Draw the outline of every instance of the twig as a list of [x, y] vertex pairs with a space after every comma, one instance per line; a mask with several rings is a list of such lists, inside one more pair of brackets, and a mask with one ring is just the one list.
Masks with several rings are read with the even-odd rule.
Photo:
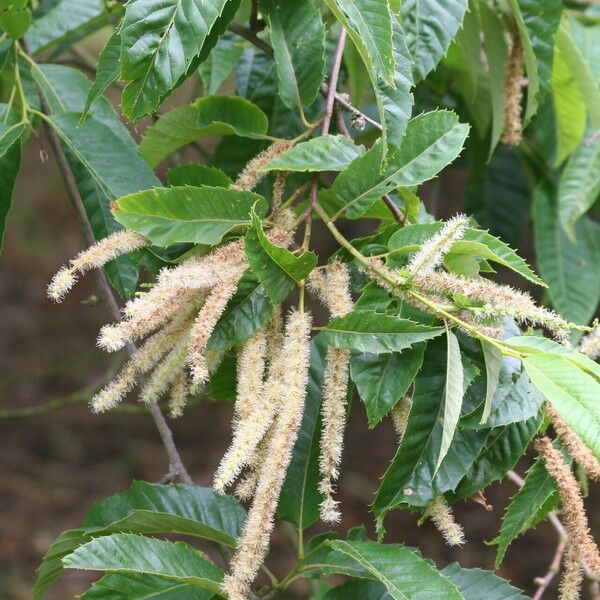
[[230, 23], [228, 26], [228, 30], [251, 42], [255, 46], [269, 55], [272, 56], [274, 52], [272, 46], [265, 42], [259, 37], [251, 30], [236, 23]]
[[391, 197], [387, 194], [383, 195], [383, 200], [390, 211], [393, 215], [396, 220], [401, 223], [405, 223], [406, 217], [400, 210]]
[[326, 104], [325, 113], [322, 126], [322, 135], [326, 135], [329, 131], [332, 116], [333, 112], [335, 99], [341, 64], [346, 41], [346, 29], [342, 26], [339, 37], [334, 57], [330, 80], [329, 89], [326, 98]]
[[566, 548], [566, 541], [560, 540], [558, 544], [552, 561], [545, 576], [541, 578], [536, 578], [536, 582], [538, 586], [532, 600], [540, 600], [547, 589], [560, 569], [561, 562]]
[[[95, 241], [75, 179], [59, 141], [58, 135], [54, 129], [46, 124], [45, 131], [65, 183], [69, 197], [76, 210], [85, 241], [88, 246], [92, 245]], [[172, 433], [156, 400], [155, 401], [148, 406], [149, 410], [158, 430], [169, 459], [170, 468], [175, 469], [183, 482], [191, 484], [192, 480], [183, 463], [174, 442]], [[118, 322], [121, 318], [120, 308], [103, 269], [95, 270], [100, 291], [104, 297], [109, 307], [114, 320]], [[50, 115], [50, 111], [44, 95], [39, 93], [42, 112], [46, 115]], [[136, 353], [137, 349], [134, 344], [128, 344], [127, 348], [131, 356]], [[25, 41], [23, 41], [25, 52], [31, 55]]]

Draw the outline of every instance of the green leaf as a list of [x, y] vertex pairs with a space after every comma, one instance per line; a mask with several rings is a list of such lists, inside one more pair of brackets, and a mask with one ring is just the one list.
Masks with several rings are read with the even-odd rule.
[[532, 438], [538, 431], [543, 420], [541, 410], [537, 415], [527, 420], [492, 429], [486, 439], [485, 446], [480, 454], [454, 492], [448, 495], [451, 502], [469, 497], [478, 491], [482, 490], [491, 483], [504, 477], [508, 471], [512, 469], [525, 452]]
[[311, 342], [309, 378], [303, 418], [284, 485], [279, 500], [277, 514], [279, 518], [303, 530], [315, 523], [319, 518], [319, 505], [323, 499], [318, 489], [320, 477], [318, 460], [320, 451], [322, 388], [327, 347], [321, 335], [317, 335]]
[[394, 86], [394, 65], [392, 35], [392, 17], [387, 0], [325, 0], [327, 5], [337, 18], [347, 30], [350, 37], [361, 55], [368, 71], [373, 71], [377, 78]]
[[[27, 34], [27, 38], [31, 51], [36, 54], [43, 51], [51, 45], [62, 41], [72, 34], [78, 31], [90, 22], [97, 21], [103, 22], [106, 18], [103, 14], [105, 10], [105, 3], [101, 0], [59, 0], [52, 3], [51, 8], [41, 16], [36, 17]], [[105, 15], [110, 17], [110, 12]]]
[[538, 104], [544, 93], [550, 88], [553, 59], [554, 36], [559, 26], [563, 6], [561, 0], [545, 0], [541, 11], [538, 0], [509, 0], [516, 21], [524, 51], [525, 66], [528, 82], [527, 106], [525, 112], [525, 123], [527, 123], [536, 112]]
[[578, 85], [567, 61], [564, 51], [556, 44], [555, 49], [552, 76], [552, 94], [555, 118], [556, 138], [556, 149], [555, 166], [559, 165], [575, 150], [582, 140], [586, 126], [586, 106]]
[[368, 419], [369, 427], [373, 427], [379, 423], [406, 393], [422, 365], [425, 344], [418, 344], [414, 348], [398, 353], [375, 354], [365, 353], [358, 354], [352, 357], [350, 367], [352, 381], [356, 384], [359, 394], [365, 405]]
[[219, 494], [210, 488], [180, 484], [172, 485], [153, 484], [136, 480], [128, 490], [97, 502], [87, 513], [84, 523], [84, 532], [94, 536], [117, 532], [147, 533], [174, 533], [196, 536], [229, 546], [234, 547], [236, 538], [240, 535], [246, 514], [240, 504], [232, 497]]
[[363, 145], [355, 145], [353, 141], [341, 135], [324, 135], [298, 144], [264, 165], [263, 170], [272, 170], [306, 172], [341, 171], [346, 167], [356, 158], [366, 152]]
[[154, 111], [172, 90], [179, 86], [191, 72], [190, 66], [194, 66], [206, 56], [233, 17], [240, 2], [230, 0], [131, 0], [127, 5], [121, 28], [121, 78], [129, 83], [123, 92], [122, 103], [124, 113], [134, 120]]
[[292, 3], [282, 0], [261, 0], [262, 13], [268, 25], [278, 74], [279, 86], [279, 99], [289, 108], [308, 106], [314, 102], [317, 95], [324, 76], [325, 60], [325, 32], [320, 13], [312, 0], [297, 0]]
[[205, 87], [205, 94], [210, 95], [215, 94], [225, 80], [233, 70], [244, 49], [244, 41], [237, 35], [227, 31], [221, 37], [204, 62], [200, 65], [199, 72]]
[[503, 517], [499, 536], [495, 567], [498, 568], [503, 560], [509, 545], [517, 538], [545, 518], [549, 512], [557, 506], [559, 501], [558, 490], [554, 479], [547, 471], [542, 460], [538, 457], [532, 467], [528, 470], [523, 485], [511, 500]]
[[217, 566], [201, 557], [197, 551], [187, 544], [180, 542], [172, 542], [130, 534], [116, 534], [109, 536], [96, 538], [78, 548], [63, 559], [64, 568], [121, 573], [135, 573], [160, 576], [173, 581], [185, 583], [217, 593], [224, 573]]
[[263, 231], [259, 217], [254, 213], [252, 217], [252, 226], [246, 235], [245, 242], [245, 250], [248, 261], [253, 271], [264, 287], [269, 298], [274, 305], [280, 304], [298, 283], [304, 279], [313, 270], [317, 263], [317, 256], [312, 252], [308, 251], [296, 256], [286, 249], [271, 243]]
[[220, 364], [211, 376], [209, 382], [208, 389], [210, 400], [223, 401], [233, 404], [236, 400], [237, 384], [236, 386], [237, 376], [237, 362], [235, 356], [225, 355]]
[[[544, 282], [532, 271], [525, 261], [508, 245], [488, 232], [472, 228], [467, 228], [462, 240], [454, 243], [451, 248], [451, 253], [473, 255], [498, 263], [510, 269], [536, 284], [545, 286]], [[397, 231], [389, 238], [388, 247], [391, 252], [398, 253], [416, 252], [425, 241], [441, 230], [443, 223], [437, 222], [433, 223], [426, 223], [412, 224]]]
[[375, 354], [398, 352], [415, 344], [438, 336], [445, 330], [441, 327], [431, 327], [410, 320], [368, 310], [354, 310], [346, 315], [332, 319], [324, 330], [323, 335], [327, 344], [333, 347]]
[[140, 144], [140, 153], [152, 166], [156, 166], [170, 154], [186, 145], [203, 138], [212, 136], [233, 135], [255, 138], [262, 138], [268, 129], [268, 119], [261, 109], [243, 98], [232, 96], [209, 96], [200, 99], [190, 105], [180, 106], [166, 113], [147, 129]]
[[600, 271], [593, 266], [600, 263], [600, 227], [584, 215], [574, 226], [576, 242], [572, 241], [559, 222], [555, 200], [556, 191], [548, 181], [542, 181], [534, 191], [534, 225], [537, 260], [540, 273], [549, 287], [549, 293], [552, 303], [565, 318], [574, 322], [584, 324], [588, 322], [594, 314], [600, 298]]
[[492, 111], [492, 123], [490, 143], [489, 159], [497, 145], [504, 129], [504, 112], [505, 98], [504, 81], [507, 59], [507, 49], [502, 19], [491, 6], [484, 2], [478, 4], [478, 11], [483, 37], [483, 46], [485, 50], [488, 66]]
[[12, 195], [16, 178], [19, 172], [21, 160], [21, 144], [20, 137], [24, 132], [26, 125], [22, 124], [8, 125], [4, 123], [0, 123], [0, 251], [1, 251], [5, 232], [6, 222], [11, 205]]
[[483, 425], [488, 421], [492, 408], [494, 396], [498, 388], [500, 374], [503, 362], [502, 358], [502, 354], [497, 347], [481, 339], [482, 348], [485, 361], [486, 373], [486, 391], [485, 402], [483, 412], [481, 417], [480, 424]]
[[341, 585], [327, 591], [321, 596], [311, 598], [311, 600], [389, 600], [390, 596], [386, 590], [385, 586], [377, 581], [373, 581], [356, 579], [352, 579]]
[[32, 591], [32, 600], [41, 600], [56, 580], [59, 578], [63, 571], [62, 559], [78, 547], [91, 540], [91, 537], [85, 533], [83, 529], [66, 530], [60, 534], [58, 538], [54, 541], [45, 555], [37, 571], [37, 579]]
[[570, 236], [572, 240], [576, 242], [574, 231], [574, 225], [578, 219], [588, 211], [595, 202], [600, 191], [600, 140], [596, 139], [589, 144], [586, 140], [578, 146], [568, 160], [560, 176], [557, 199], [558, 213], [560, 222]]
[[214, 595], [212, 591], [202, 590], [190, 584], [167, 580], [161, 577], [135, 573], [109, 573], [93, 584], [91, 588], [81, 596], [81, 600], [210, 600]]
[[[61, 124], [63, 136], [67, 138], [63, 146], [83, 202], [96, 241], [122, 228], [111, 215], [110, 202], [121, 195], [161, 184], [145, 162], [138, 156], [136, 144], [120, 121], [116, 112], [108, 100], [101, 96], [94, 102], [90, 109], [91, 113], [83, 125], [79, 128], [80, 116], [89, 94], [90, 82], [80, 71], [59, 65], [43, 64], [32, 69], [33, 77], [44, 96], [53, 114], [62, 119]], [[112, 284], [122, 297], [130, 297], [136, 290], [139, 272], [138, 259], [131, 255], [124, 255], [107, 264], [105, 269]], [[67, 118], [64, 111], [75, 113]]]
[[340, 563], [339, 569], [333, 568], [332, 571], [375, 580], [384, 585], [390, 597], [396, 600], [426, 598], [430, 600], [462, 600], [462, 596], [454, 584], [435, 569], [430, 562], [425, 560], [413, 549], [396, 544], [381, 544], [371, 541], [353, 541], [335, 540], [328, 543], [336, 554], [342, 555], [343, 559]]
[[214, 329], [207, 344], [208, 350], [223, 349], [228, 349], [246, 340], [265, 327], [271, 319], [273, 307], [267, 296], [264, 288], [254, 273], [248, 269], [238, 283], [236, 293], [228, 303], [226, 308]]
[[514, 587], [507, 581], [497, 576], [493, 572], [477, 568], [463, 568], [457, 563], [452, 563], [442, 570], [441, 574], [453, 582], [460, 592], [461, 596], [464, 600], [479, 600], [483, 598], [486, 600], [527, 600], [528, 598], [521, 591]]
[[446, 457], [436, 472], [443, 431], [444, 396], [446, 381], [447, 352], [442, 340], [428, 344], [422, 369], [414, 383], [413, 401], [405, 433], [398, 449], [383, 478], [372, 509], [377, 519], [378, 532], [382, 532], [383, 519], [390, 510], [404, 506], [423, 508], [435, 498], [455, 489], [466, 474], [484, 446], [488, 432], [463, 431], [458, 428]]
[[30, 8], [28, 6], [28, 0], [0, 0], [0, 26], [13, 40], [17, 40], [24, 36], [30, 26], [32, 21]]
[[454, 436], [460, 415], [464, 391], [464, 374], [460, 349], [457, 338], [452, 331], [446, 328], [447, 346], [447, 358], [446, 381], [444, 396], [443, 428], [440, 449], [435, 469], [436, 473], [447, 454]]
[[167, 174], [167, 179], [169, 186], [186, 186], [200, 187], [204, 185], [218, 187], [229, 187], [232, 182], [230, 178], [221, 170], [215, 167], [197, 164], [189, 164], [179, 165], [169, 170]]
[[386, 164], [382, 172], [380, 167], [383, 159], [381, 143], [377, 143], [363, 155], [354, 160], [336, 179], [332, 187], [333, 192], [346, 206], [346, 217], [357, 218], [375, 201], [396, 188], [415, 186], [432, 178], [460, 154], [469, 129], [467, 125], [459, 123], [457, 115], [446, 111], [434, 111], [417, 116], [408, 123], [406, 134], [400, 147], [388, 154]]
[[413, 57], [414, 63], [413, 70], [416, 83], [425, 78], [427, 74], [433, 70], [446, 53], [451, 43], [461, 27], [464, 16], [468, 7], [468, 0], [405, 0], [402, 4], [401, 14], [402, 18], [402, 24], [407, 36], [408, 47]]
[[254, 204], [261, 217], [265, 215], [268, 209], [266, 202], [263, 198], [251, 192], [207, 186], [195, 187], [156, 188], [123, 197], [116, 202], [113, 214], [116, 220], [124, 226], [141, 234], [154, 244], [164, 247], [180, 242], [187, 242], [214, 245], [220, 242], [225, 234], [230, 231], [251, 225], [250, 213]]
[[101, 97], [111, 84], [118, 79], [120, 68], [119, 60], [121, 47], [121, 38], [119, 30], [115, 30], [99, 55], [96, 72], [96, 77], [89, 90], [82, 116], [82, 120], [87, 115], [92, 104], [100, 97]]
[[560, 354], [536, 353], [523, 359], [523, 364], [533, 383], [555, 408], [565, 422], [583, 441], [590, 449], [596, 458], [600, 458], [600, 408], [597, 401], [600, 393], [600, 383], [591, 375], [585, 372], [566, 357]]
[[556, 33], [555, 40], [556, 47], [560, 52], [578, 88], [587, 109], [588, 116], [591, 123], [595, 129], [600, 128], [600, 89], [599, 84], [594, 76], [581, 52], [573, 40], [566, 21], [562, 22]]

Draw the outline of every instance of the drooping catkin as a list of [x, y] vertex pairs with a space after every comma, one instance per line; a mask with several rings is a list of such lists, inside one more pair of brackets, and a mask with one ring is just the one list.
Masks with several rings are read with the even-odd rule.
[[564, 566], [564, 570], [560, 585], [559, 592], [560, 593], [559, 600], [580, 600], [580, 594], [584, 573], [575, 548], [576, 542], [569, 541], [565, 552], [563, 562]]
[[267, 441], [256, 490], [241, 536], [238, 541], [236, 552], [231, 561], [231, 572], [224, 579], [222, 588], [230, 600], [244, 600], [247, 596], [247, 590], [256, 576], [265, 555], [273, 525], [273, 519], [301, 423], [304, 409], [310, 354], [310, 334], [311, 318], [307, 313], [291, 312], [288, 318], [286, 328], [286, 336], [282, 352], [285, 356], [286, 369], [284, 385], [286, 393], [273, 427], [272, 434]]
[[464, 532], [461, 526], [455, 519], [451, 509], [443, 496], [439, 496], [432, 501], [427, 507], [425, 511], [425, 516], [429, 517], [443, 537], [447, 544], [451, 546], [461, 545], [465, 543]]
[[284, 335], [284, 331], [282, 309], [281, 305], [274, 307], [271, 319], [266, 329], [266, 360], [268, 364], [271, 364], [280, 351], [283, 343]]
[[70, 262], [69, 266], [63, 266], [53, 278], [48, 287], [48, 294], [55, 302], [60, 302], [77, 281], [77, 274], [82, 274], [94, 268], [101, 268], [110, 261], [120, 256], [140, 249], [149, 245], [148, 241], [137, 233], [127, 230], [120, 230], [99, 241], [80, 253]]
[[285, 190], [285, 184], [287, 176], [287, 172], [283, 171], [278, 171], [276, 174], [275, 179], [272, 190], [272, 199], [271, 212], [278, 210], [282, 203], [283, 197]]
[[242, 274], [240, 269], [236, 275], [212, 289], [197, 316], [190, 333], [188, 362], [191, 370], [193, 385], [197, 386], [205, 382], [209, 375], [209, 371], [206, 362], [206, 345], [217, 323], [224, 311], [229, 301], [233, 296], [236, 290], [238, 281]]
[[186, 406], [189, 394], [189, 381], [187, 371], [185, 365], [179, 372], [174, 381], [171, 388], [169, 404], [169, 410], [171, 418], [177, 418], [182, 416], [184, 408]]
[[583, 442], [575, 432], [571, 430], [561, 418], [554, 407], [546, 402], [545, 409], [548, 416], [556, 433], [564, 444], [570, 455], [584, 470], [587, 476], [594, 481], [600, 481], [600, 464], [588, 447]]
[[257, 447], [255, 452], [250, 458], [246, 466], [246, 472], [237, 485], [234, 494], [239, 501], [248, 501], [253, 497], [258, 481], [260, 470], [260, 466], [264, 460], [266, 448], [266, 440], [271, 438], [273, 424], [267, 431], [267, 432]]
[[505, 95], [504, 104], [504, 130], [502, 138], [503, 143], [511, 145], [516, 145], [522, 140], [522, 129], [521, 108], [523, 96], [523, 81], [524, 77], [523, 62], [523, 48], [520, 35], [515, 25], [511, 33], [511, 47], [506, 67], [504, 83], [504, 91]]
[[583, 561], [596, 576], [600, 576], [600, 553], [596, 544], [590, 533], [579, 483], [564, 460], [561, 452], [553, 447], [551, 441], [547, 436], [535, 440], [535, 448], [543, 459], [546, 469], [556, 482], [561, 502], [563, 521], [569, 537], [574, 543], [572, 547], [573, 551], [577, 556], [578, 560]]
[[[334, 482], [338, 479], [343, 447], [346, 412], [346, 401], [349, 373], [350, 351], [328, 347], [323, 378], [323, 398], [321, 410], [322, 420], [322, 429], [320, 445], [319, 465], [321, 476], [319, 491], [325, 496], [320, 506], [320, 516], [325, 523], [337, 523], [341, 518], [338, 501], [333, 498], [335, 491]], [[353, 309], [353, 303], [350, 291], [350, 278], [347, 266], [339, 261], [334, 261], [323, 271], [313, 271], [309, 284], [313, 292], [317, 293], [333, 317], [345, 315]]]
[[263, 171], [263, 167], [269, 162], [282, 154], [293, 146], [293, 142], [289, 140], [279, 140], [268, 147], [248, 162], [234, 183], [230, 188], [250, 191], [254, 189], [266, 175], [267, 171]]
[[390, 414], [394, 428], [398, 437], [399, 443], [401, 442], [405, 432], [408, 421], [409, 414], [412, 406], [412, 400], [407, 394], [399, 400], [390, 413]]
[[407, 269], [412, 276], [425, 276], [433, 272], [442, 262], [445, 256], [450, 250], [454, 242], [460, 240], [463, 236], [469, 221], [467, 217], [463, 215], [457, 215], [445, 222], [441, 230], [425, 242], [421, 247], [419, 251], [415, 253], [407, 265]]

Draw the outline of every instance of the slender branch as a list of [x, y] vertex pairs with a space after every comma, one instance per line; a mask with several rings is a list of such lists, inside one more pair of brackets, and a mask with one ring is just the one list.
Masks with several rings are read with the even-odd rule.
[[228, 26], [228, 30], [247, 40], [264, 52], [269, 55], [272, 56], [274, 52], [272, 47], [266, 42], [256, 35], [256, 33], [251, 30], [236, 23], [230, 23]]
[[[89, 246], [95, 243], [94, 237], [74, 176], [62, 149], [58, 135], [52, 126], [45, 122], [45, 131], [63, 178], [70, 199], [76, 211], [86, 244]], [[158, 430], [169, 459], [170, 467], [177, 471], [181, 480], [188, 484], [193, 482], [184, 465], [173, 440], [173, 435], [159, 406], [157, 400], [149, 404], [148, 408]], [[95, 271], [100, 291], [109, 307], [115, 321], [121, 321], [121, 314], [119, 306], [103, 269], [99, 269]], [[42, 113], [48, 116], [51, 112], [44, 96], [40, 93], [40, 98]], [[137, 351], [136, 346], [130, 342], [127, 347], [129, 353], [132, 357]], [[24, 51], [30, 56], [29, 49], [24, 45]]]
[[396, 220], [401, 223], [406, 223], [406, 217], [398, 207], [390, 196], [387, 194], [383, 196], [383, 200], [390, 211], [393, 215]]
[[341, 64], [345, 46], [347, 33], [345, 27], [342, 27], [338, 40], [333, 62], [328, 93], [326, 97], [326, 104], [325, 113], [322, 126], [322, 135], [326, 135], [329, 131], [332, 116], [334, 108], [335, 97], [338, 83]]
[[538, 587], [534, 595], [532, 600], [540, 600], [547, 589], [559, 571], [562, 560], [566, 547], [566, 541], [561, 540], [557, 545], [552, 561], [545, 576], [541, 578], [537, 578], [536, 581]]

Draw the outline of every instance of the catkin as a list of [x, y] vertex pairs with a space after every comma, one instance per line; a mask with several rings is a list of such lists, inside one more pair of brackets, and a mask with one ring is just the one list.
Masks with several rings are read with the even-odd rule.
[[460, 524], [456, 522], [453, 514], [444, 497], [441, 496], [434, 499], [427, 507], [424, 515], [430, 518], [442, 535], [447, 544], [451, 546], [461, 545], [465, 543], [464, 532]]
[[543, 437], [536, 440], [535, 447], [542, 458], [547, 470], [556, 482], [560, 497], [564, 524], [570, 538], [573, 542], [572, 548], [579, 561], [583, 561], [596, 576], [600, 576], [600, 553], [596, 544], [590, 533], [579, 484], [577, 480], [564, 460], [561, 452], [553, 447], [549, 437]]
[[262, 169], [270, 161], [282, 154], [293, 146], [293, 142], [289, 140], [281, 140], [272, 144], [259, 154], [249, 161], [231, 187], [234, 189], [252, 191], [268, 173]]
[[171, 396], [169, 402], [169, 410], [171, 418], [177, 418], [182, 416], [189, 394], [189, 386], [188, 375], [185, 367], [179, 370], [179, 372], [175, 379], [171, 388]]
[[104, 238], [83, 251], [70, 261], [70, 265], [62, 267], [53, 278], [48, 287], [48, 294], [55, 302], [60, 302], [77, 281], [77, 273], [82, 274], [94, 268], [101, 268], [110, 261], [120, 256], [140, 249], [150, 244], [145, 238], [134, 232], [126, 230], [120, 230]]
[[514, 145], [518, 144], [522, 138], [522, 130], [521, 107], [523, 96], [523, 89], [522, 84], [524, 76], [523, 67], [523, 48], [519, 32], [514, 26], [511, 38], [512, 42], [505, 72], [504, 87], [505, 94], [504, 107], [504, 129], [502, 140], [505, 144]]
[[395, 405], [390, 414], [394, 428], [398, 437], [399, 443], [402, 441], [405, 433], [409, 415], [412, 405], [412, 399], [406, 395], [401, 398], [399, 402]]
[[307, 313], [292, 312], [288, 318], [284, 345], [282, 351], [287, 366], [284, 381], [286, 393], [273, 427], [272, 434], [266, 442], [266, 448], [253, 501], [234, 555], [231, 561], [231, 572], [224, 579], [222, 588], [230, 600], [244, 600], [247, 596], [247, 590], [254, 579], [263, 560], [273, 526], [273, 520], [279, 498], [302, 420], [306, 391], [310, 353], [310, 333], [311, 319]]
[[566, 425], [552, 405], [546, 402], [545, 409], [554, 429], [568, 451], [571, 457], [580, 464], [589, 478], [595, 481], [600, 480], [600, 464], [589, 449], [583, 442], [575, 432], [574, 432]]
[[560, 592], [559, 600], [580, 600], [581, 585], [583, 580], [583, 570], [580, 562], [577, 557], [577, 553], [575, 547], [575, 543], [569, 542], [564, 555], [564, 570], [560, 585], [559, 594]]

